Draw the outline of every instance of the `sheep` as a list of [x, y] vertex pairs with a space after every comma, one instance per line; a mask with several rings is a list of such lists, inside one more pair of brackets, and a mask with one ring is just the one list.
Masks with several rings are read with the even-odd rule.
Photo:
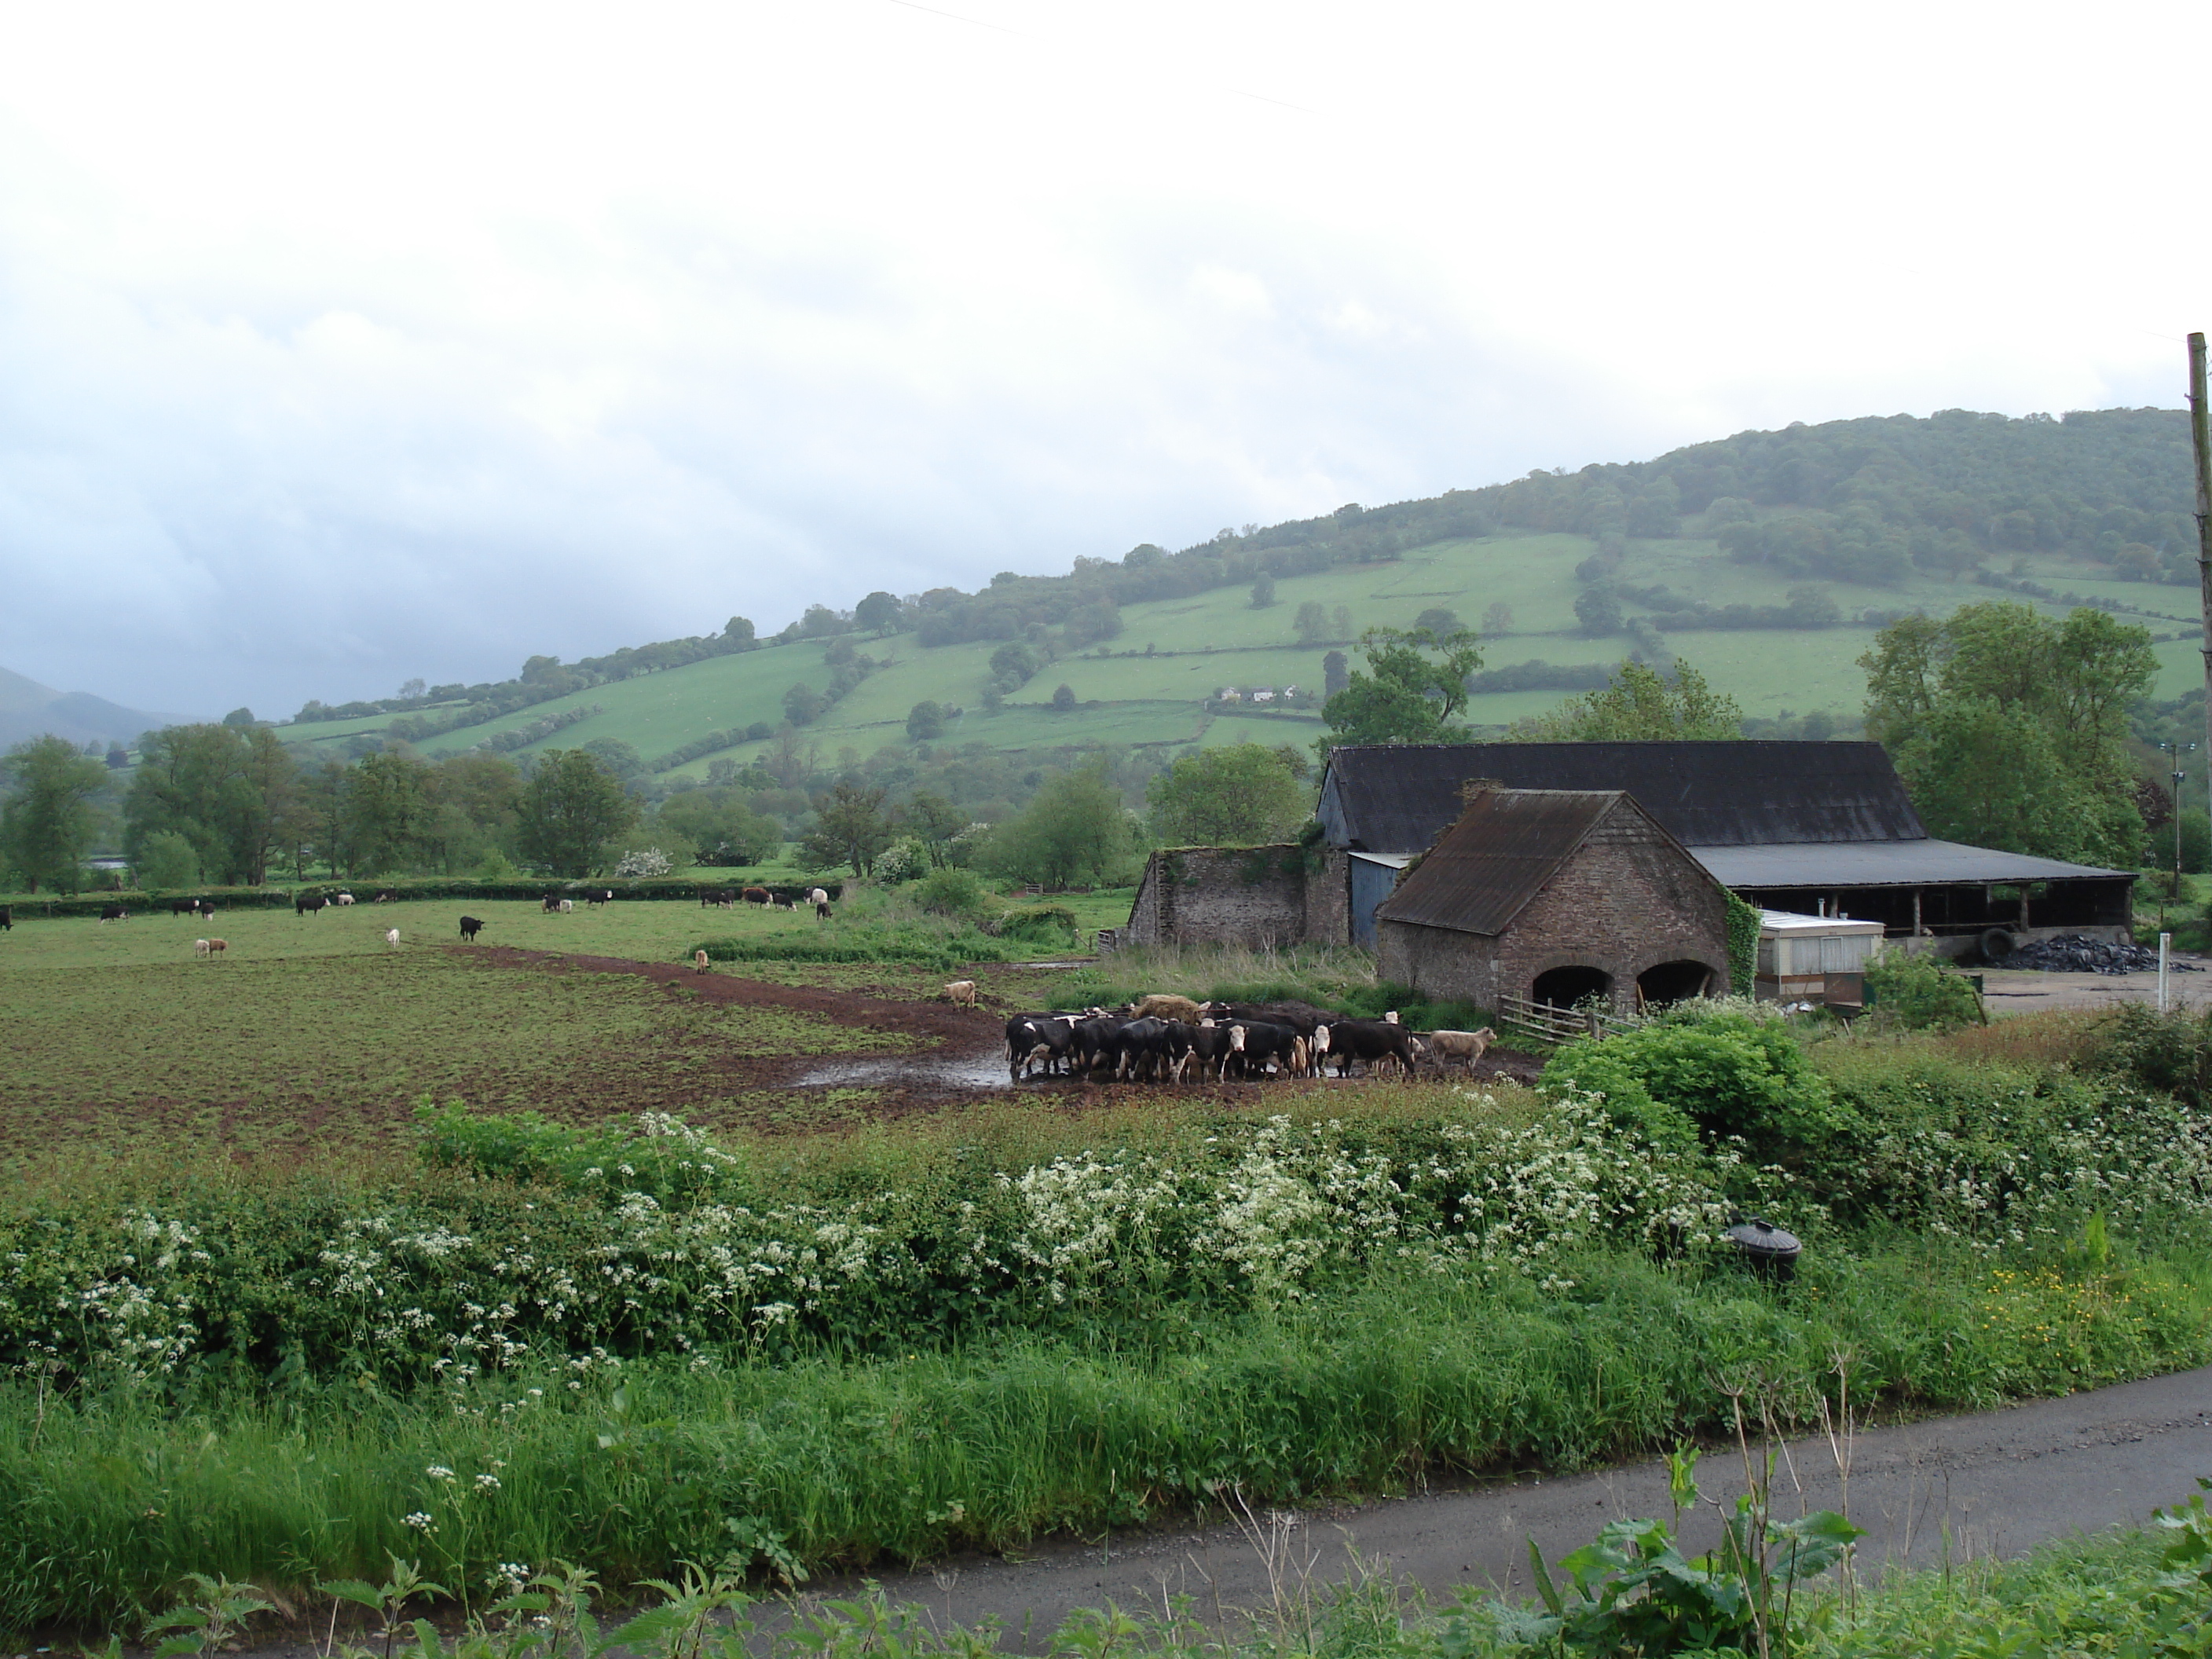
[[948, 1000], [957, 1005], [972, 1008], [979, 1006], [979, 990], [977, 983], [970, 979], [946, 983], [942, 989], [942, 995]]
[[211, 948], [210, 942], [208, 939], [198, 939], [194, 941], [194, 952], [196, 958], [205, 958], [210, 955]]
[[1200, 1004], [1189, 999], [1177, 995], [1155, 994], [1147, 995], [1128, 1006], [1126, 1012], [1133, 1018], [1156, 1018], [1177, 1020], [1186, 1024], [1197, 1024], [1202, 1016]]
[[1464, 1061], [1470, 1073], [1496, 1037], [1494, 1029], [1486, 1026], [1475, 1032], [1441, 1030], [1430, 1033], [1425, 1040], [1426, 1048], [1440, 1065], [1453, 1060]]
[[207, 941], [209, 951], [212, 955], [220, 955], [227, 951], [227, 941], [221, 939], [211, 939]]
[[572, 914], [574, 907], [574, 900], [567, 898], [562, 898], [558, 903], [558, 913], [564, 915]]
[[699, 949], [695, 951], [693, 959], [696, 972], [702, 975], [707, 974], [709, 970], [709, 957], [706, 950]]
[[348, 891], [341, 891], [335, 897], [335, 903], [342, 907], [352, 906], [356, 902], [354, 895]]
[[386, 931], [384, 937], [388, 947], [397, 950], [400, 942], [400, 932], [398, 928], [393, 927]]

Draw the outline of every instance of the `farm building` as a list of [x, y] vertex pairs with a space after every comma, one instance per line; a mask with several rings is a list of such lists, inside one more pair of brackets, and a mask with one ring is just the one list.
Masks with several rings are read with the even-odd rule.
[[1312, 935], [1316, 919], [1309, 916], [1309, 855], [1297, 845], [1282, 844], [1235, 848], [1195, 848], [1160, 849], [1152, 854], [1139, 881], [1128, 924], [1100, 941], [1107, 947], [1228, 945], [1260, 948], [1296, 945]]
[[1477, 788], [1458, 817], [1375, 912], [1380, 974], [1437, 1000], [1456, 999], [1495, 1009], [1505, 997], [1568, 1006], [1597, 996], [1624, 1013], [1728, 988], [1727, 894], [1705, 867], [1626, 791]]
[[1885, 930], [1881, 922], [1763, 910], [1757, 953], [1753, 993], [1765, 1000], [1863, 1005], [1864, 968], [1883, 943]]
[[2026, 939], [2062, 932], [2124, 939], [2130, 921], [2133, 874], [1969, 846], [1929, 837], [1885, 751], [1871, 742], [1741, 741], [1342, 746], [1333, 750], [1316, 809], [1329, 853], [1315, 882], [1332, 891], [1308, 907], [1318, 920], [1341, 908], [1343, 931], [1311, 936], [1376, 946], [1375, 917], [1399, 870], [1457, 821], [1468, 781], [1485, 779], [1514, 790], [1625, 790], [1718, 880], [1765, 909], [1880, 921], [1887, 935], [1953, 955], [1970, 950], [1994, 927]]

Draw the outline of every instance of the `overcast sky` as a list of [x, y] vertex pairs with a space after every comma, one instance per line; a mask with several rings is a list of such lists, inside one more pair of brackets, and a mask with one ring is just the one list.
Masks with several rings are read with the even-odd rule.
[[2212, 8], [2179, 5], [1209, 3], [811, 0], [795, 4], [439, 6], [10, 6], [0, 99], [0, 665], [160, 711], [290, 713], [302, 700], [389, 695], [402, 681], [503, 678], [537, 651], [572, 657], [830, 604], [1203, 538], [1215, 530], [1658, 452], [1751, 427], [1961, 406], [2010, 412], [2181, 402], [2185, 331], [2211, 326], [2200, 82]]

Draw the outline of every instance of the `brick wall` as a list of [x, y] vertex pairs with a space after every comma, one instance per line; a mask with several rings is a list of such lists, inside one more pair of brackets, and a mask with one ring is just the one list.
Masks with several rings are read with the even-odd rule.
[[1246, 848], [1168, 848], [1152, 854], [1140, 882], [1127, 928], [1121, 930], [1118, 943], [1126, 945], [1294, 945], [1307, 939], [1308, 879], [1303, 848], [1285, 844]]
[[1378, 957], [1381, 976], [1428, 993], [1493, 1008], [1498, 993], [1529, 996], [1535, 976], [1554, 967], [1593, 966], [1611, 976], [1615, 1008], [1633, 1012], [1637, 975], [1661, 963], [1691, 960], [1714, 970], [1720, 989], [1727, 984], [1725, 897], [1709, 874], [1626, 799], [1609, 814], [1497, 939], [1388, 921], [1379, 923]]

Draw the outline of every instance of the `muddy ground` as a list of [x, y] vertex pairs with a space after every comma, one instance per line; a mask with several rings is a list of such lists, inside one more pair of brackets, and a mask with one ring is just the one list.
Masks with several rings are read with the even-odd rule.
[[[1038, 1010], [1035, 1003], [1007, 1002], [984, 981], [981, 1006], [970, 1009], [935, 999], [763, 981], [714, 967], [703, 975], [687, 964], [496, 947], [483, 953], [506, 966], [543, 972], [631, 975], [710, 1004], [788, 1010], [905, 1040], [906, 1052], [872, 1049], [846, 1056], [727, 1056], [715, 1067], [734, 1083], [759, 1089], [866, 1088], [878, 1091], [871, 1115], [892, 1115], [1006, 1092], [1010, 1087], [1109, 1100], [1131, 1089], [1149, 1094], [1174, 1086], [1179, 1092], [1248, 1102], [1269, 1083], [1191, 1083], [1180, 1085], [1119, 1085], [1036, 1075], [1012, 1084], [1004, 1056], [1004, 1025], [1010, 1013]], [[1457, 1066], [1438, 1075], [1455, 1080], [1534, 1082], [1544, 1063], [1536, 1055], [1495, 1048], [1471, 1072]]]

